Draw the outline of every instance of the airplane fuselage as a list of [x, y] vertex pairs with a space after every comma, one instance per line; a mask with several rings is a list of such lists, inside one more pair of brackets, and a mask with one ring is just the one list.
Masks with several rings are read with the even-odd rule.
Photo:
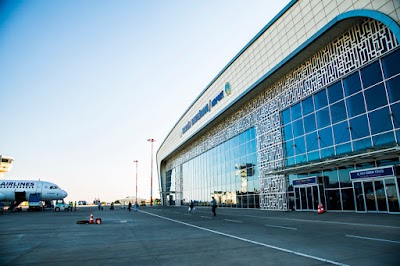
[[68, 195], [66, 191], [62, 190], [60, 187], [55, 184], [50, 182], [30, 180], [0, 180], [0, 201], [28, 201], [31, 194], [40, 194], [40, 199], [43, 201], [49, 201], [53, 200], [64, 199]]

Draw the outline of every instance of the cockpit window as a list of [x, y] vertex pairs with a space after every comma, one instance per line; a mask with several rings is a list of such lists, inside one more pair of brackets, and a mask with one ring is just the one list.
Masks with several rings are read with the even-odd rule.
[[59, 187], [55, 186], [50, 186], [50, 189], [57, 189]]

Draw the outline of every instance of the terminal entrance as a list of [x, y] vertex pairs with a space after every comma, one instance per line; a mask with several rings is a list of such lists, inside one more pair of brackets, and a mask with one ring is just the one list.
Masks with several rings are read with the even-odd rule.
[[399, 203], [398, 197], [399, 199], [398, 179], [394, 178], [388, 178], [372, 180], [362, 180], [353, 182], [353, 185], [357, 212], [391, 212], [396, 213], [400, 212]]
[[310, 177], [306, 178], [298, 179], [293, 181], [294, 190], [295, 204], [295, 211], [317, 211], [319, 202], [324, 202], [321, 199], [320, 187], [318, 184], [318, 177]]
[[303, 186], [295, 187], [295, 206], [296, 210], [307, 211], [317, 211], [318, 207], [319, 199], [319, 190], [317, 185], [312, 185], [314, 186]]

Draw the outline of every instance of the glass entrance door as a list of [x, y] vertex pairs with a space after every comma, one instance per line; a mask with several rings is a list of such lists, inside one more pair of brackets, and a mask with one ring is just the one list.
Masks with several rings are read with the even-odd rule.
[[356, 210], [358, 212], [400, 212], [399, 203], [398, 199], [399, 195], [398, 184], [395, 178], [385, 178], [387, 179], [366, 180], [353, 182], [354, 196], [355, 194]]
[[296, 210], [307, 211], [317, 211], [318, 207], [318, 203], [320, 202], [319, 191], [318, 185], [314, 185], [310, 186], [306, 186], [301, 186], [295, 187], [294, 191], [295, 193], [295, 208]]

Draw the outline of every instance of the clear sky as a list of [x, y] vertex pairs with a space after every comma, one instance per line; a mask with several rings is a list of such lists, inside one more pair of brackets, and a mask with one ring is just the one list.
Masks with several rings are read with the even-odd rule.
[[14, 157], [15, 161], [10, 172], [5, 174], [5, 179], [39, 179], [56, 183], [68, 192], [67, 201], [83, 200], [92, 201], [97, 198], [108, 202], [135, 195], [136, 168], [132, 160], [138, 160], [138, 196], [144, 198], [150, 197], [151, 143], [146, 140], [154, 137], [153, 198], [159, 198], [159, 189], [155, 155], [160, 145], [177, 121], [195, 99], [240, 50], [276, 15], [288, 4], [290, 0], [168, 0], [130, 0], [108, 1], [80, 0], [58, 1], [46, 0], [36, 1], [0, 0], [0, 154]]

